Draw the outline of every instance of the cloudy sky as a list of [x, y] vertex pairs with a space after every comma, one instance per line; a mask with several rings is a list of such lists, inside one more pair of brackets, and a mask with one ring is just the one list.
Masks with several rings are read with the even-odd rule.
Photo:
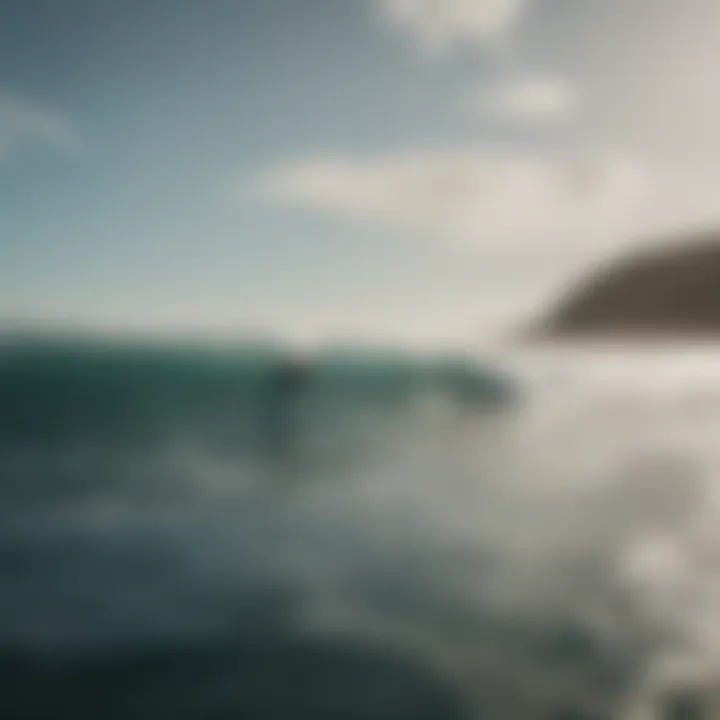
[[0, 312], [4, 320], [56, 320], [105, 326], [271, 330], [298, 339], [363, 336], [431, 341], [468, 340], [536, 311], [584, 267], [645, 236], [720, 220], [720, 42], [720, 2], [714, 0], [76, 0], [7, 0], [0, 5]]

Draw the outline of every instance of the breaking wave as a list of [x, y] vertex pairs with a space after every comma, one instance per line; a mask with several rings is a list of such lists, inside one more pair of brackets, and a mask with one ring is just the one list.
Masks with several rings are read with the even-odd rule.
[[579, 358], [501, 359], [520, 391], [495, 370], [462, 359], [332, 356], [299, 365], [275, 349], [242, 350], [20, 346], [5, 347], [0, 365], [0, 498], [0, 671], [11, 689], [0, 697], [2, 717], [43, 718], [72, 713], [76, 718], [482, 718], [533, 719], [678, 717], [710, 707], [717, 665], [718, 513], [712, 441], [720, 383], [693, 365], [672, 376], [653, 359], [590, 362]]

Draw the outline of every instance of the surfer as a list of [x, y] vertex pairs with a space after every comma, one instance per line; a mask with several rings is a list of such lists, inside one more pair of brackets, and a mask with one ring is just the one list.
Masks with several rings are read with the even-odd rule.
[[263, 442], [265, 453], [275, 474], [285, 479], [296, 472], [299, 453], [300, 428], [299, 405], [310, 375], [307, 364], [297, 359], [290, 359], [281, 363], [274, 371], [268, 381], [263, 410]]

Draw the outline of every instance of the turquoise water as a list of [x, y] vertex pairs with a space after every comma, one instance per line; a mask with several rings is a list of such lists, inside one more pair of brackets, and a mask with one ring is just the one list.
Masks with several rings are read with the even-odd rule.
[[[514, 390], [508, 380], [495, 370], [484, 370], [463, 359], [439, 357], [422, 359], [390, 353], [328, 353], [305, 361], [273, 347], [233, 347], [217, 348], [36, 342], [10, 345], [0, 352], [0, 461], [4, 476], [0, 496], [7, 502], [35, 502], [46, 505], [53, 500], [136, 492], [146, 495], [180, 492], [194, 462], [223, 467], [234, 475], [230, 483], [239, 489], [250, 483], [312, 482], [314, 475], [350, 472], [354, 464], [377, 459], [396, 444], [413, 441], [415, 411], [425, 401], [443, 401], [458, 418], [477, 416], [513, 401]], [[198, 475], [195, 489], [202, 493], [205, 479]]]
[[629, 634], [618, 641], [565, 599], [596, 591], [581, 561], [565, 562], [548, 538], [565, 525], [547, 510], [558, 505], [516, 493], [517, 461], [526, 459], [512, 435], [524, 408], [522, 387], [499, 369], [462, 357], [372, 351], [333, 351], [299, 359], [278, 347], [139, 346], [54, 341], [7, 344], [0, 354], [0, 662], [2, 718], [368, 718], [529, 718], [595, 718], [612, 716], [626, 694], [641, 647]]

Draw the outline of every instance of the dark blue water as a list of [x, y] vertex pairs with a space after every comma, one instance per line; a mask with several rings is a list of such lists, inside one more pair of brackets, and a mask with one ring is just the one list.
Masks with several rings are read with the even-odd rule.
[[[544, 584], [507, 550], [528, 518], [502, 488], [502, 430], [517, 408], [517, 390], [502, 374], [462, 359], [352, 354], [319, 356], [302, 362], [275, 348], [127, 347], [94, 343], [10, 343], [0, 351], [0, 718], [209, 718], [401, 718], [451, 720], [455, 718], [597, 718], [614, 716], [626, 691], [637, 650], [610, 640], [582, 615], [556, 603], [548, 611], [522, 589]], [[577, 587], [592, 584], [578, 571]]]

